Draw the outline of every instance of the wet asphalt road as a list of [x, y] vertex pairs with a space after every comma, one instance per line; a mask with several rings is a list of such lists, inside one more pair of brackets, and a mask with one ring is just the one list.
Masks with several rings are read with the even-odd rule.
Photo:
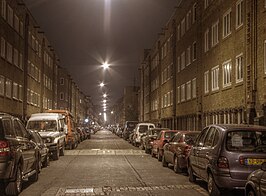
[[208, 195], [206, 189], [206, 184], [201, 182], [194, 184], [189, 182], [187, 176], [180, 174], [175, 174], [172, 168], [164, 168], [160, 162], [145, 153], [141, 150], [133, 146], [127, 142], [106, 130], [101, 130], [94, 135], [88, 140], [81, 142], [77, 149], [65, 151], [65, 156], [60, 157], [59, 161], [51, 161], [49, 167], [43, 168], [39, 176], [38, 182], [33, 183], [27, 182], [20, 196], [72, 196], [101, 195], [122, 196], [126, 195], [133, 196], [138, 195], [157, 196], [171, 195], [194, 196], [204, 196]]

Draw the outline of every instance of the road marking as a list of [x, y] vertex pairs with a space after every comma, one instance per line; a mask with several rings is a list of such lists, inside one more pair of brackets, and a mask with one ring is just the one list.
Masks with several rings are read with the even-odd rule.
[[96, 187], [76, 188], [60, 188], [57, 192], [56, 196], [70, 196], [74, 195], [76, 196], [80, 194], [93, 195], [91, 196], [100, 195], [110, 195], [112, 191], [113, 192], [150, 192], [152, 196], [152, 191], [159, 191], [180, 190], [190, 190], [192, 189], [204, 196], [208, 196], [208, 194], [206, 190], [202, 188], [197, 185], [189, 184], [185, 185], [169, 185], [149, 186], [134, 186], [114, 187], [108, 186], [100, 187]]
[[65, 151], [65, 155], [75, 155], [73, 156], [82, 155], [149, 155], [144, 152], [145, 151], [139, 150], [127, 149], [123, 150], [107, 149], [89, 149], [85, 150], [69, 150]]

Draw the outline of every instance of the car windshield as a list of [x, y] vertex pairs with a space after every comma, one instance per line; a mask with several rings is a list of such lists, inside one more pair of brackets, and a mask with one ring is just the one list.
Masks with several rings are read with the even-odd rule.
[[226, 148], [230, 151], [252, 152], [266, 152], [266, 132], [264, 131], [232, 131], [227, 133], [226, 142]]
[[194, 143], [196, 139], [199, 134], [200, 133], [194, 133], [193, 132], [185, 134], [185, 142], [188, 144], [194, 144]]
[[165, 136], [163, 136], [167, 139], [169, 139], [173, 137], [176, 133], [177, 132], [165, 132]]
[[54, 120], [45, 120], [41, 121], [29, 121], [27, 126], [27, 130], [28, 129], [39, 131], [55, 131], [57, 130], [56, 121]]
[[148, 126], [146, 125], [140, 125], [139, 128], [139, 132], [142, 133], [146, 132], [148, 130]]
[[151, 133], [150, 135], [154, 135], [157, 136], [160, 132], [162, 130], [151, 130], [150, 134]]

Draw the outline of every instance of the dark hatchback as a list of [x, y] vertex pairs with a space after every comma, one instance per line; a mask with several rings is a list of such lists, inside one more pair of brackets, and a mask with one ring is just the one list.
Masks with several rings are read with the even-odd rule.
[[162, 164], [164, 167], [168, 166], [168, 162], [169, 163], [174, 165], [174, 170], [177, 174], [187, 169], [187, 160], [190, 153], [190, 151], [197, 137], [200, 133], [199, 131], [181, 131], [171, 138], [169, 142], [166, 143], [163, 148], [164, 154], [163, 152]]
[[190, 153], [188, 161], [188, 165], [189, 181], [195, 181], [197, 176], [207, 182], [209, 195], [219, 195], [225, 189], [244, 189], [248, 177], [251, 172], [260, 168], [262, 163], [266, 161], [266, 147], [265, 143], [266, 135], [266, 127], [250, 125], [232, 125], [234, 124], [226, 125], [221, 124], [219, 125], [212, 125], [205, 127], [198, 137]]
[[29, 178], [33, 181], [38, 181], [39, 165], [39, 152], [35, 142], [33, 142], [30, 133], [26, 129], [22, 122], [17, 118], [7, 114], [0, 113], [0, 181], [4, 186], [5, 190], [1, 190], [1, 193], [5, 192], [8, 195], [18, 195], [22, 189], [22, 185], [23, 181], [27, 181]]

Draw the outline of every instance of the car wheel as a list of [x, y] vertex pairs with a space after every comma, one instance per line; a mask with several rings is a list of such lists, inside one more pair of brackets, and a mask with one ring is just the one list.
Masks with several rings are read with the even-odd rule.
[[47, 154], [44, 159], [44, 161], [42, 165], [43, 167], [47, 167], [49, 164], [49, 158], [48, 154]]
[[59, 148], [57, 148], [53, 153], [52, 157], [54, 161], [55, 160], [58, 160], [59, 158]]
[[162, 158], [162, 165], [163, 167], [167, 167], [168, 165], [168, 164], [165, 159], [165, 155], [163, 155]]
[[21, 193], [22, 187], [22, 172], [20, 166], [21, 165], [18, 165], [16, 174], [16, 178], [15, 181], [11, 182], [8, 183], [5, 189], [6, 195], [19, 195], [20, 191]]
[[251, 188], [248, 190], [247, 191], [246, 196], [256, 196], [255, 191]]
[[218, 196], [220, 195], [220, 191], [215, 182], [212, 174], [210, 173], [209, 172], [208, 179], [208, 183], [207, 181], [208, 185], [208, 192], [210, 196]]
[[63, 156], [64, 156], [65, 146], [65, 142], [60, 150], [60, 154], [58, 155]]
[[177, 173], [181, 173], [182, 171], [179, 165], [178, 158], [179, 157], [175, 156], [174, 161], [174, 172]]
[[158, 161], [162, 161], [162, 155], [161, 155], [159, 150], [157, 150], [157, 157]]
[[188, 169], [189, 181], [191, 182], [195, 182], [196, 180], [196, 176], [195, 176], [192, 168], [191, 165], [188, 165]]

